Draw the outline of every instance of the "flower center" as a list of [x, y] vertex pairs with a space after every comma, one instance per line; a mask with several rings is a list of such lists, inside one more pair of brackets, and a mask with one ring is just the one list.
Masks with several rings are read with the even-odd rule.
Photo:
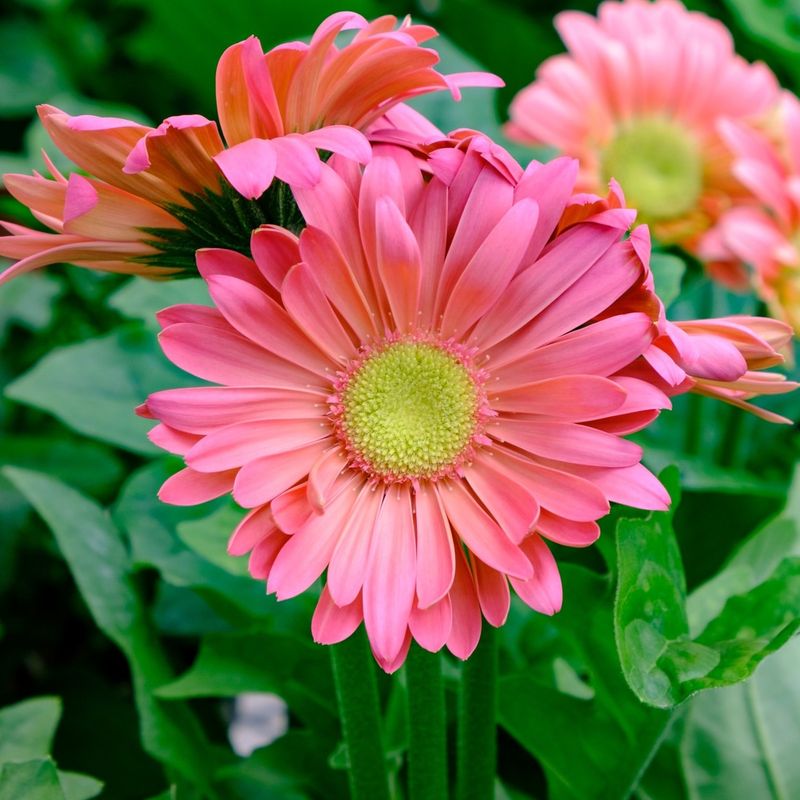
[[665, 119], [647, 118], [633, 122], [622, 129], [602, 154], [601, 169], [605, 181], [614, 177], [621, 185], [630, 206], [638, 209], [643, 222], [676, 218], [694, 208], [702, 192], [703, 166], [698, 146], [693, 136], [681, 125]]
[[483, 397], [478, 376], [471, 368], [456, 346], [448, 347], [426, 342], [398, 341], [366, 356], [344, 379], [334, 402], [334, 417], [347, 449], [363, 469], [384, 480], [398, 480], [439, 477], [453, 469], [470, 449], [478, 424]]

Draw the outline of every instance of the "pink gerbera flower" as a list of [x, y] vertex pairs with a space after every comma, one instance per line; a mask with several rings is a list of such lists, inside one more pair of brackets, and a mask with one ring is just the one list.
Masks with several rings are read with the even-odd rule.
[[661, 241], [680, 243], [693, 252], [700, 235], [712, 225], [722, 211], [742, 197], [743, 190], [730, 171], [730, 158], [717, 133], [717, 123], [721, 118], [742, 119], [761, 115], [777, 100], [778, 84], [765, 64], [749, 64], [734, 53], [731, 35], [722, 23], [698, 12], [689, 12], [678, 0], [602, 2], [596, 18], [580, 12], [565, 12], [556, 16], [556, 26], [570, 53], [547, 59], [539, 68], [535, 82], [517, 95], [511, 106], [507, 133], [517, 141], [550, 145], [581, 160], [581, 184], [587, 191], [600, 192], [612, 176], [620, 182], [629, 200]]
[[[337, 153], [364, 164], [372, 155], [364, 132], [407, 97], [448, 88], [458, 100], [460, 86], [499, 86], [502, 80], [482, 72], [443, 76], [435, 68], [439, 54], [419, 45], [437, 34], [432, 28], [405, 21], [395, 30], [396, 18], [385, 16], [370, 23], [358, 14], [343, 11], [323, 21], [309, 43], [286, 43], [264, 54], [255, 36], [230, 48], [221, 57], [217, 72], [218, 111], [227, 149], [214, 122], [198, 115], [172, 116], [154, 129], [125, 119], [70, 115], [52, 106], [41, 106], [38, 114], [56, 146], [90, 176], [73, 175], [67, 180], [47, 161], [54, 180], [37, 175], [4, 175], [5, 187], [53, 232], [43, 232], [12, 223], [0, 223], [11, 236], [0, 237], [0, 255], [18, 260], [0, 276], [0, 283], [27, 271], [63, 261], [94, 269], [162, 277], [195, 269], [194, 250], [204, 246], [223, 246], [247, 253], [251, 230], [264, 222], [296, 227], [301, 223], [290, 199], [279, 192], [264, 195], [276, 179], [292, 186], [309, 187], [320, 179], [320, 150]], [[406, 108], [378, 127], [397, 126], [404, 118], [418, 126], [418, 116]], [[333, 43], [341, 31], [357, 29], [354, 40], [340, 49]]]
[[800, 100], [787, 92], [783, 97], [771, 130], [758, 130], [734, 121], [726, 121], [720, 126], [724, 137], [735, 156], [734, 173], [752, 193], [752, 201], [731, 210], [724, 215], [715, 229], [707, 234], [702, 243], [701, 255], [717, 266], [732, 271], [744, 264], [753, 268], [753, 281], [759, 294], [769, 306], [773, 314], [789, 323], [796, 332], [800, 332]]
[[499, 627], [509, 611], [509, 585], [532, 608], [550, 615], [562, 606], [561, 582], [547, 541], [582, 547], [594, 541], [610, 501], [663, 510], [670, 498], [641, 462], [641, 448], [621, 437], [646, 425], [669, 403], [666, 393], [634, 372], [659, 335], [659, 303], [649, 290], [642, 235], [624, 238], [635, 212], [598, 201], [566, 215], [578, 166], [569, 158], [532, 166], [512, 181], [477, 142], [465, 151], [449, 181], [423, 175], [416, 162], [377, 155], [362, 172], [334, 156], [315, 188], [294, 190], [308, 227], [299, 236], [270, 226], [253, 234], [253, 261], [227, 250], [201, 250], [197, 263], [217, 307], [178, 306], [161, 311], [161, 346], [173, 363], [218, 386], [163, 391], [150, 396], [139, 413], [161, 421], [150, 434], [155, 443], [184, 457], [187, 466], [163, 484], [160, 495], [165, 502], [193, 505], [227, 493], [250, 511], [233, 534], [228, 549], [234, 556], [250, 552], [250, 572], [280, 599], [293, 598], [326, 574], [312, 626], [316, 641], [335, 644], [364, 622], [376, 659], [389, 672], [401, 665], [412, 637], [430, 651], [446, 646], [461, 659], [470, 655], [480, 636], [482, 618]]

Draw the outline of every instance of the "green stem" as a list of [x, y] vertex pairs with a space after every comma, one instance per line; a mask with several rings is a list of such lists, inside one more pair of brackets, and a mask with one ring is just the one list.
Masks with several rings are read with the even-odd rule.
[[360, 629], [345, 641], [330, 648], [338, 705], [344, 739], [349, 757], [349, 781], [352, 800], [389, 800], [386, 761], [382, 737], [377, 687], [374, 662], [369, 650], [364, 630]]
[[702, 448], [703, 434], [704, 397], [694, 394], [689, 394], [687, 398], [687, 413], [685, 419], [685, 449], [687, 453], [694, 455], [698, 454]]
[[497, 664], [497, 634], [494, 628], [484, 623], [481, 639], [478, 647], [469, 660], [464, 663], [459, 706], [457, 794], [458, 800], [491, 800], [494, 796], [494, 788], [496, 768], [496, 686]]
[[746, 413], [741, 409], [729, 406], [726, 410], [728, 416], [722, 432], [722, 436], [719, 443], [718, 458], [721, 466], [728, 467], [734, 466], [738, 462], [739, 447], [741, 442]]
[[430, 653], [412, 642], [406, 663], [410, 739], [409, 744], [409, 800], [444, 800], [448, 795], [445, 715], [445, 700], [441, 669], [441, 657], [439, 653]]

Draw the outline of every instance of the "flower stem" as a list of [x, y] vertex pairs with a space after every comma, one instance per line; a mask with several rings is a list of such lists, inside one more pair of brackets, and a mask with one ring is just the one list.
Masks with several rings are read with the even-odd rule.
[[457, 787], [456, 796], [458, 800], [491, 800], [494, 796], [494, 788], [496, 768], [496, 686], [497, 664], [497, 634], [494, 628], [484, 623], [480, 643], [470, 659], [465, 662], [463, 671], [459, 707]]
[[364, 631], [360, 629], [345, 641], [330, 648], [338, 705], [344, 739], [349, 757], [349, 786], [352, 800], [389, 800], [389, 793], [385, 755], [382, 737], [377, 686], [373, 662]]
[[442, 800], [448, 796], [445, 714], [445, 700], [441, 669], [441, 654], [431, 653], [413, 643], [406, 662], [409, 721], [409, 800]]

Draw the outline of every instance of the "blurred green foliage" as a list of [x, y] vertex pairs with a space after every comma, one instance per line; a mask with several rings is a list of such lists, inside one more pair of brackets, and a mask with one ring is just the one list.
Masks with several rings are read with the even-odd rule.
[[[61, 267], [11, 283], [0, 291], [0, 379], [6, 391], [0, 405], [0, 638], [0, 800], [214, 798], [237, 800], [347, 797], [327, 653], [309, 641], [312, 594], [278, 605], [224, 553], [226, 536], [242, 512], [222, 500], [191, 510], [159, 504], [155, 490], [178, 462], [158, 457], [133, 409], [149, 391], [186, 380], [159, 356], [154, 339], [154, 310], [180, 301], [205, 302], [205, 289], [196, 281], [156, 284]], [[800, 684], [797, 680], [797, 639], [763, 662], [749, 681], [707, 692], [700, 690], [740, 681], [775, 644], [782, 644], [797, 624], [800, 482], [791, 483], [800, 454], [800, 436], [703, 399], [683, 398], [641, 437], [651, 469], [677, 466], [684, 495], [671, 516], [614, 509], [598, 547], [585, 552], [558, 548], [566, 599], [564, 612], [550, 619], [515, 604], [504, 632], [499, 693], [500, 797], [594, 800], [727, 800], [800, 797]], [[271, 0], [11, 0], [0, 16], [0, 172], [39, 169], [46, 136], [34, 118], [33, 105], [48, 101], [75, 113], [102, 113], [155, 121], [175, 112], [214, 115], [213, 71], [224, 47], [254, 33], [266, 46], [309, 35], [321, 18], [340, 7], [334, 0], [308, 0], [299, 7]], [[459, 107], [442, 95], [423, 99], [419, 106], [444, 127], [478, 127], [497, 137], [507, 104], [544, 58], [562, 50], [551, 19], [564, 6], [551, 0], [426, 0], [417, 4], [356, 0], [349, 7], [367, 15], [412, 13], [445, 33], [440, 49], [451, 70], [486, 67], [507, 80], [502, 91], [467, 90]], [[800, 88], [800, 10], [791, 1], [704, 0], [688, 3], [728, 23], [743, 56], [767, 60], [788, 89]], [[675, 318], [757, 311], [754, 300], [715, 288], [676, 252], [654, 257], [655, 278]], [[290, 732], [247, 757], [235, 756], [227, 740], [231, 697], [252, 691], [276, 693], [290, 705]], [[403, 681], [380, 678], [395, 769], [404, 769]], [[792, 396], [772, 399], [767, 405], [796, 419], [799, 401]], [[0, 193], [1, 216], [29, 221], [22, 208]], [[444, 655], [451, 704], [461, 665]], [[596, 4], [579, 0], [570, 7], [593, 11]]]

